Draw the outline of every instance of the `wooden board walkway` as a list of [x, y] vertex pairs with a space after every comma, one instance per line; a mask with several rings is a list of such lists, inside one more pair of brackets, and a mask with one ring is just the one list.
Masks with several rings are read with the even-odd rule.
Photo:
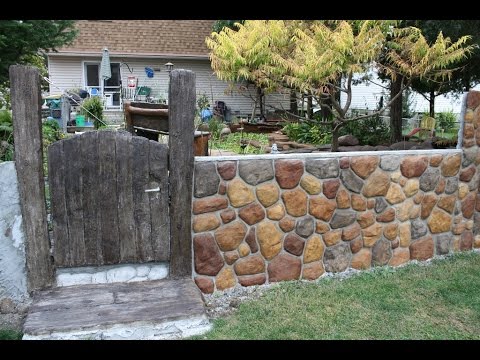
[[174, 339], [203, 333], [210, 329], [210, 324], [205, 314], [203, 301], [200, 292], [191, 279], [181, 279], [179, 280], [163, 280], [143, 282], [85, 285], [56, 288], [38, 293], [35, 297], [24, 324], [24, 339]]

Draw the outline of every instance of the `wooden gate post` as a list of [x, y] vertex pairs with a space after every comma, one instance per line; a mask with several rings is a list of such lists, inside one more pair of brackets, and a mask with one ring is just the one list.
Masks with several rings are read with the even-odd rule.
[[25, 239], [27, 278], [27, 285], [29, 292], [46, 288], [53, 284], [53, 268], [49, 253], [50, 247], [48, 235], [43, 164], [41, 113], [41, 103], [42, 105], [40, 78], [38, 70], [33, 67], [17, 65], [12, 65], [9, 70], [11, 91], [11, 100], [13, 120], [13, 128], [15, 148], [15, 164], [17, 173], [20, 201]]
[[179, 69], [171, 72], [169, 87], [169, 177], [170, 199], [170, 237], [171, 241], [170, 274], [172, 278], [191, 276], [192, 272], [192, 249], [191, 226], [191, 214], [194, 156], [193, 150], [195, 106], [196, 98], [195, 73], [188, 70]]

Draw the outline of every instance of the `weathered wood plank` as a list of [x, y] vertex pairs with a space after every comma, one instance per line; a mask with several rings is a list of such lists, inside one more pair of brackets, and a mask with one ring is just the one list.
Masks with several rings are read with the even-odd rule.
[[42, 102], [40, 78], [37, 68], [18, 65], [12, 65], [9, 69], [11, 98], [13, 121], [13, 130], [15, 142], [15, 159], [21, 208], [25, 238], [27, 278], [27, 286], [29, 291], [33, 291], [51, 286], [54, 280], [53, 273], [53, 268], [50, 256], [50, 244], [48, 235], [43, 165], [43, 159], [41, 119], [41, 106]]
[[151, 219], [149, 201], [149, 193], [144, 192], [149, 188], [149, 140], [141, 137], [133, 137], [132, 141], [134, 158], [133, 163], [133, 193], [135, 230], [135, 241], [137, 249], [137, 259], [141, 262], [147, 262], [154, 260], [151, 239]]
[[48, 152], [49, 186], [51, 202], [51, 209], [53, 229], [54, 249], [54, 260], [57, 266], [71, 266], [71, 260], [69, 244], [68, 224], [66, 208], [65, 187], [65, 159], [63, 149], [63, 145], [64, 141], [58, 141], [49, 146]]
[[120, 263], [133, 262], [137, 260], [137, 255], [135, 239], [135, 224], [134, 215], [133, 192], [133, 156], [132, 135], [127, 133], [118, 133], [116, 139], [116, 165], [117, 179], [118, 211], [119, 240], [120, 250]]
[[154, 260], [157, 261], [168, 261], [170, 253], [170, 233], [168, 187], [168, 149], [167, 145], [152, 141], [149, 141], [149, 189], [160, 187], [160, 192], [150, 192], [149, 195], [151, 222], [151, 236]]
[[[168, 280], [123, 284], [110, 284], [91, 286], [81, 286], [66, 288], [58, 288], [53, 291], [39, 294], [30, 310], [25, 323], [24, 332], [30, 334], [39, 334], [51, 331], [63, 331], [117, 324], [145, 321], [151, 323], [204, 315], [204, 308], [200, 293], [191, 279], [185, 279], [176, 281]], [[57, 306], [55, 306], [56, 299], [60, 299]], [[64, 306], [69, 303], [69, 307]]]
[[110, 264], [118, 263], [120, 258], [119, 234], [118, 221], [118, 212], [117, 208], [118, 204], [116, 174], [116, 154], [115, 145], [116, 131], [100, 131], [98, 134], [99, 171], [98, 178], [99, 183], [97, 188], [99, 201], [101, 240], [103, 257], [103, 264]]
[[83, 209], [85, 252], [85, 265], [99, 265], [103, 264], [103, 258], [101, 242], [100, 221], [100, 212], [98, 200], [99, 183], [101, 182], [99, 175], [98, 146], [97, 131], [91, 131], [81, 135], [82, 144], [83, 172]]
[[191, 71], [178, 69], [171, 72], [169, 86], [169, 155], [170, 209], [170, 223], [171, 249], [170, 272], [171, 277], [191, 276], [192, 270], [192, 262], [191, 213], [194, 156], [193, 151], [195, 104], [196, 99], [195, 74]]
[[83, 164], [82, 153], [82, 141], [81, 136], [76, 136], [63, 141], [63, 145], [65, 160], [65, 191], [67, 218], [69, 233], [69, 243], [71, 258], [71, 266], [81, 266], [85, 264], [85, 246], [84, 235], [83, 212], [83, 198], [82, 194], [83, 190], [82, 171]]

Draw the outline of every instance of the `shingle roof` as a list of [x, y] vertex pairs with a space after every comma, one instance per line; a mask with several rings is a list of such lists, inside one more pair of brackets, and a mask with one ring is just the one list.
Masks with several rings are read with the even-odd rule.
[[75, 53], [79, 52], [84, 53], [92, 52], [98, 53], [105, 47], [109, 48], [110, 54], [137, 54], [195, 56], [208, 56], [208, 50], [205, 44], [205, 38], [211, 33], [214, 20], [93, 20], [80, 20], [75, 22], [79, 33], [72, 45], [58, 49], [60, 53], [70, 52]]

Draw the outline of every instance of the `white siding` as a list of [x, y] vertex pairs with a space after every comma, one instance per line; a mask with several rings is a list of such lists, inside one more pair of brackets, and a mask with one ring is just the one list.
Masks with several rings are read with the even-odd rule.
[[82, 58], [78, 57], [55, 57], [49, 56], [48, 61], [49, 78], [57, 88], [51, 85], [50, 86], [50, 94], [55, 94], [62, 93], [65, 89], [83, 88], [83, 84], [82, 77], [83, 73], [82, 66]]
[[[372, 110], [376, 109], [381, 96], [384, 95], [384, 103], [390, 95], [388, 90], [377, 84], [385, 85], [389, 84], [387, 82], [383, 83], [374, 73], [372, 79], [374, 83], [370, 82], [357, 84], [352, 86], [352, 98], [351, 109], [367, 109]], [[461, 112], [462, 96], [456, 97], [448, 94], [436, 97], [435, 102], [435, 112], [441, 112], [452, 111], [458, 114]], [[413, 93], [411, 107], [414, 112], [429, 112], [429, 103], [424, 97], [417, 93]], [[342, 105], [344, 105], [347, 97], [342, 93], [341, 98]]]
[[[125, 63], [129, 66], [121, 65], [121, 73], [123, 86], [127, 86], [127, 78], [134, 75], [138, 80], [138, 86], [149, 86], [152, 90], [151, 97], [168, 97], [168, 74], [165, 69], [164, 64], [169, 61], [173, 63], [176, 69], [186, 69], [194, 71], [196, 75], [197, 95], [206, 94], [210, 101], [210, 106], [214, 106], [215, 101], [224, 101], [232, 111], [232, 115], [246, 115], [251, 113], [253, 105], [252, 99], [246, 94], [240, 94], [236, 91], [232, 91], [227, 83], [218, 79], [212, 70], [208, 60], [164, 59], [149, 59], [133, 58], [123, 59], [112, 57], [111, 62]], [[49, 56], [49, 77], [54, 84], [63, 90], [73, 88], [83, 87], [83, 61], [101, 62], [101, 58], [89, 58], [54, 56]], [[266, 103], [281, 108], [289, 109], [289, 99], [288, 94], [272, 94], [266, 96]], [[145, 72], [145, 67], [160, 68], [161, 72], [155, 71], [153, 78], [148, 78]], [[50, 93], [59, 93], [58, 89], [50, 87]], [[256, 96], [253, 88], [249, 91], [251, 96]], [[267, 111], [273, 110], [267, 107]], [[132, 72], [129, 71], [128, 66]]]

